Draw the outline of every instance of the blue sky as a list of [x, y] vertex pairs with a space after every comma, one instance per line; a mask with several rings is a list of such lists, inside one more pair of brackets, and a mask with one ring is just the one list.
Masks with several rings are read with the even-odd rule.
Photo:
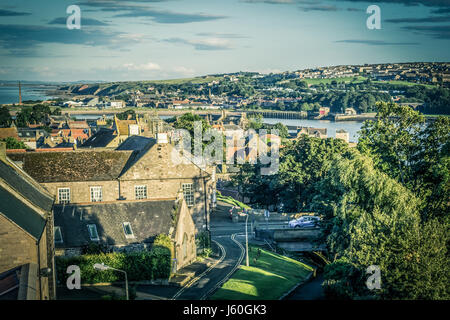
[[[275, 72], [330, 65], [422, 61], [450, 61], [450, 0], [350, 0], [130, 0], [126, 1], [104, 0], [22, 0], [8, 1], [0, 0], [0, 80], [35, 80], [58, 81], [97, 80], [113, 81], [165, 79], [241, 71]], [[81, 8], [81, 30], [69, 30], [66, 26], [66, 8], [74, 3]], [[369, 30], [366, 26], [367, 6], [377, 4], [381, 10], [381, 30]]]

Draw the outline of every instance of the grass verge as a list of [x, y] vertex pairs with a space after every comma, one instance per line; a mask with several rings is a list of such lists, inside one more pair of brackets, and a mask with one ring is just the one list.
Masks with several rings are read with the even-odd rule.
[[278, 299], [286, 292], [308, 276], [309, 273], [313, 271], [312, 267], [293, 259], [262, 249], [258, 258], [258, 247], [250, 246], [249, 249], [250, 267], [243, 265], [234, 274], [211, 298], [211, 300], [273, 300]]

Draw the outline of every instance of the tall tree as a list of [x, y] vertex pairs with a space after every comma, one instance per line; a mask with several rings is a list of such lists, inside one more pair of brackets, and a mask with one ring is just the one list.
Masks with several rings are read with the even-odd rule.
[[[325, 233], [330, 254], [334, 257], [334, 261], [326, 267], [325, 274], [327, 292], [333, 297], [358, 298], [372, 297], [386, 299], [448, 299], [449, 266], [447, 260], [448, 229], [434, 220], [422, 225], [419, 213], [420, 201], [414, 194], [392, 178], [374, 168], [373, 161], [355, 152], [350, 160], [337, 155], [326, 178], [319, 183], [320, 191], [314, 199], [317, 208], [325, 214]], [[380, 266], [381, 274], [381, 290], [369, 291], [366, 285], [366, 268], [372, 265]]]
[[12, 118], [7, 107], [4, 106], [0, 108], [0, 127], [8, 127], [10, 126], [12, 122]]

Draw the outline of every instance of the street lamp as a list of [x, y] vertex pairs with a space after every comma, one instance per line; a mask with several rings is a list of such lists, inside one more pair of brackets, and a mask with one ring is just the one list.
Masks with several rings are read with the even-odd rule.
[[112, 270], [124, 273], [125, 277], [125, 284], [126, 296], [126, 300], [129, 300], [128, 285], [127, 274], [125, 271], [113, 268], [104, 264], [105, 263], [98, 264], [100, 263], [97, 263], [93, 265], [93, 268], [100, 271]]
[[245, 228], [246, 232], [246, 265], [248, 268], [249, 264], [249, 260], [248, 243], [248, 234], [247, 227], [248, 217], [249, 215], [247, 211], [246, 220]]

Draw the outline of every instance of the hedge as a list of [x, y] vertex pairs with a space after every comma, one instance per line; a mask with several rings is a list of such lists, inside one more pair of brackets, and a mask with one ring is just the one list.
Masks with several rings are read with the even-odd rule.
[[80, 267], [81, 277], [81, 282], [89, 284], [107, 282], [123, 281], [124, 277], [123, 273], [111, 270], [100, 271], [93, 268], [94, 263], [103, 263], [111, 267], [122, 270], [127, 272], [128, 281], [135, 281], [161, 279], [169, 279], [171, 271], [171, 252], [166, 248], [158, 246], [154, 246], [151, 251], [147, 251], [128, 253], [119, 252], [85, 255], [70, 257], [56, 257], [56, 270], [59, 283], [66, 283], [67, 277], [71, 275], [66, 273], [67, 267], [71, 265], [76, 265]]

